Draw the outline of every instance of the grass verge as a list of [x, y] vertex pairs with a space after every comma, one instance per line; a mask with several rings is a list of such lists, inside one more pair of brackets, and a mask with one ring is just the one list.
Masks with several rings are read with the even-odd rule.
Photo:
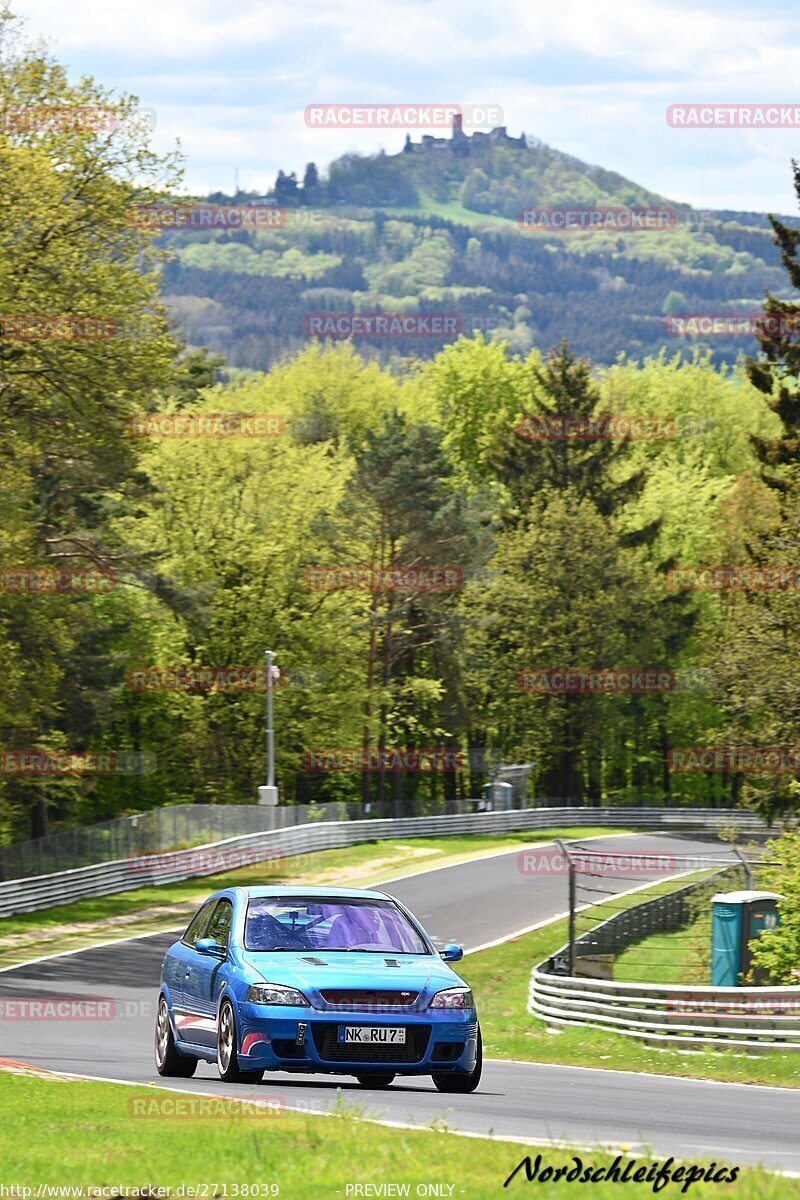
[[[219, 1115], [181, 1117], [134, 1114], [163, 1112], [177, 1094], [156, 1090], [0, 1073], [0, 1136], [5, 1182], [20, 1188], [45, 1184], [117, 1189], [123, 1187], [170, 1189], [172, 1196], [190, 1195], [187, 1188], [201, 1186], [198, 1196], [278, 1197], [299, 1200], [353, 1196], [353, 1185], [396, 1185], [388, 1194], [417, 1196], [419, 1185], [445, 1185], [435, 1195], [467, 1198], [495, 1196], [524, 1157], [542, 1155], [541, 1167], [574, 1166], [573, 1153], [596, 1169], [612, 1164], [614, 1153], [542, 1148], [497, 1141], [449, 1136], [441, 1127], [428, 1131], [392, 1129], [361, 1121], [356, 1110], [342, 1106], [332, 1118], [287, 1113], [257, 1117], [253, 1106], [218, 1101], [214, 1109]], [[800, 1183], [755, 1169], [744, 1169], [732, 1183], [695, 1183], [689, 1193], [695, 1200], [717, 1200], [721, 1194], [741, 1200], [783, 1200], [800, 1196]], [[622, 1184], [600, 1180], [591, 1187], [593, 1200], [608, 1200], [621, 1194]], [[551, 1198], [564, 1194], [560, 1181], [540, 1183], [536, 1194]], [[514, 1178], [507, 1191], [527, 1192], [524, 1168]], [[664, 1188], [664, 1196], [682, 1194], [678, 1180]], [[652, 1184], [643, 1183], [644, 1194], [652, 1195]], [[636, 1166], [656, 1161], [642, 1156]]]
[[614, 962], [614, 980], [620, 982], [635, 982], [659, 984], [677, 983], [708, 986], [710, 982], [710, 955], [711, 923], [710, 915], [676, 932], [652, 935], [625, 950]]
[[205, 897], [222, 886], [264, 884], [323, 884], [366, 887], [406, 873], [463, 862], [495, 851], [512, 850], [558, 837], [571, 838], [616, 834], [627, 831], [590, 826], [573, 829], [519, 832], [492, 836], [463, 836], [367, 842], [337, 850], [321, 851], [287, 858], [280, 862], [248, 865], [236, 870], [84, 900], [31, 913], [22, 913], [0, 920], [0, 966], [8, 966], [59, 951], [74, 949], [117, 937], [182, 926]]
[[[555, 1032], [526, 1011], [531, 967], [559, 949], [568, 938], [565, 920], [467, 957], [459, 970], [478, 996], [487, 1056], [562, 1064], [791, 1087], [800, 1087], [800, 1055], [773, 1052], [752, 1057], [733, 1051], [656, 1049], [632, 1038], [589, 1027], [564, 1028]], [[8, 962], [54, 951], [53, 936], [58, 933], [58, 950], [113, 937], [168, 926], [163, 900], [166, 895], [183, 918], [210, 892], [226, 883], [253, 882], [252, 867], [242, 871], [90, 900], [40, 913], [22, 914], [0, 922], [0, 938], [15, 933], [22, 940], [14, 947], [0, 951]], [[277, 882], [320, 882], [367, 885], [403, 872], [450, 864], [499, 850], [512, 849], [561, 836], [584, 837], [611, 832], [600, 828], [552, 830], [540, 835], [514, 834], [483, 838], [459, 837], [362, 844], [342, 850], [321, 852], [286, 860], [284, 872], [268, 877]], [[121, 914], [136, 918], [123, 928], [109, 924], [109, 919]], [[684, 885], [684, 881], [665, 881], [653, 887], [650, 894]], [[70, 924], [87, 922], [91, 927], [69, 934]], [[31, 941], [40, 931], [47, 936], [47, 946]], [[161, 901], [160, 916], [153, 916], [153, 902]], [[637, 894], [626, 901], [633, 904], [642, 898]]]
[[567, 940], [567, 922], [561, 921], [492, 948], [468, 956], [458, 970], [477, 995], [486, 1057], [539, 1061], [545, 1063], [664, 1074], [724, 1081], [790, 1087], [800, 1087], [800, 1054], [775, 1051], [754, 1056], [709, 1048], [687, 1050], [657, 1049], [634, 1038], [587, 1026], [549, 1029], [546, 1023], [526, 1011], [531, 967], [559, 949]]

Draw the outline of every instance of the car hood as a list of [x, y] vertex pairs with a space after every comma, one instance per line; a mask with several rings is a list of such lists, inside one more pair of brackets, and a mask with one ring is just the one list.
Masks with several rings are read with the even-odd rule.
[[244, 964], [253, 972], [255, 982], [265, 981], [295, 987], [306, 993], [330, 988], [409, 989], [429, 994], [447, 987], [457, 986], [464, 983], [449, 966], [437, 956], [398, 955], [341, 951], [293, 952], [265, 952], [245, 951], [243, 955]]

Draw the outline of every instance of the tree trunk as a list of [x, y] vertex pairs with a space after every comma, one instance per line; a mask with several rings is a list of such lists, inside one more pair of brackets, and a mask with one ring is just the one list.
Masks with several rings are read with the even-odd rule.
[[46, 793], [43, 786], [41, 791], [34, 803], [31, 813], [31, 838], [36, 838], [49, 836], [49, 818]]

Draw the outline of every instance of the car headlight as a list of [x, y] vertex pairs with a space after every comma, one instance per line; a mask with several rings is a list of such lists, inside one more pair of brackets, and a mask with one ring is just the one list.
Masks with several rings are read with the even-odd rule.
[[434, 1008], [457, 1009], [471, 1009], [475, 1007], [473, 994], [470, 988], [449, 988], [435, 994], [430, 1003], [430, 1007]]
[[246, 1001], [254, 1004], [296, 1006], [309, 1006], [309, 1000], [299, 991], [290, 987], [278, 985], [253, 985], [248, 988], [246, 995]]

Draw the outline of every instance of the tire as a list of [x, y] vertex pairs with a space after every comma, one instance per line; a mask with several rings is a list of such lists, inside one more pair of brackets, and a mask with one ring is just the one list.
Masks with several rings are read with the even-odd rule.
[[452, 1093], [465, 1094], [475, 1091], [480, 1081], [482, 1072], [482, 1035], [479, 1027], [478, 1031], [476, 1064], [473, 1071], [467, 1074], [447, 1073], [434, 1073], [432, 1077], [436, 1088], [443, 1093]]
[[188, 1078], [194, 1076], [198, 1062], [197, 1058], [179, 1054], [175, 1046], [167, 1001], [162, 994], [159, 999], [155, 1033], [155, 1052], [156, 1068], [160, 1076]]
[[355, 1076], [358, 1082], [362, 1087], [367, 1087], [379, 1089], [388, 1087], [397, 1076], [393, 1073], [376, 1073], [372, 1074], [363, 1074]]
[[229, 999], [224, 999], [220, 1008], [217, 1026], [217, 1065], [220, 1078], [226, 1082], [259, 1083], [263, 1076], [263, 1070], [244, 1070], [240, 1068], [238, 1060], [236, 1024], [232, 1005]]

